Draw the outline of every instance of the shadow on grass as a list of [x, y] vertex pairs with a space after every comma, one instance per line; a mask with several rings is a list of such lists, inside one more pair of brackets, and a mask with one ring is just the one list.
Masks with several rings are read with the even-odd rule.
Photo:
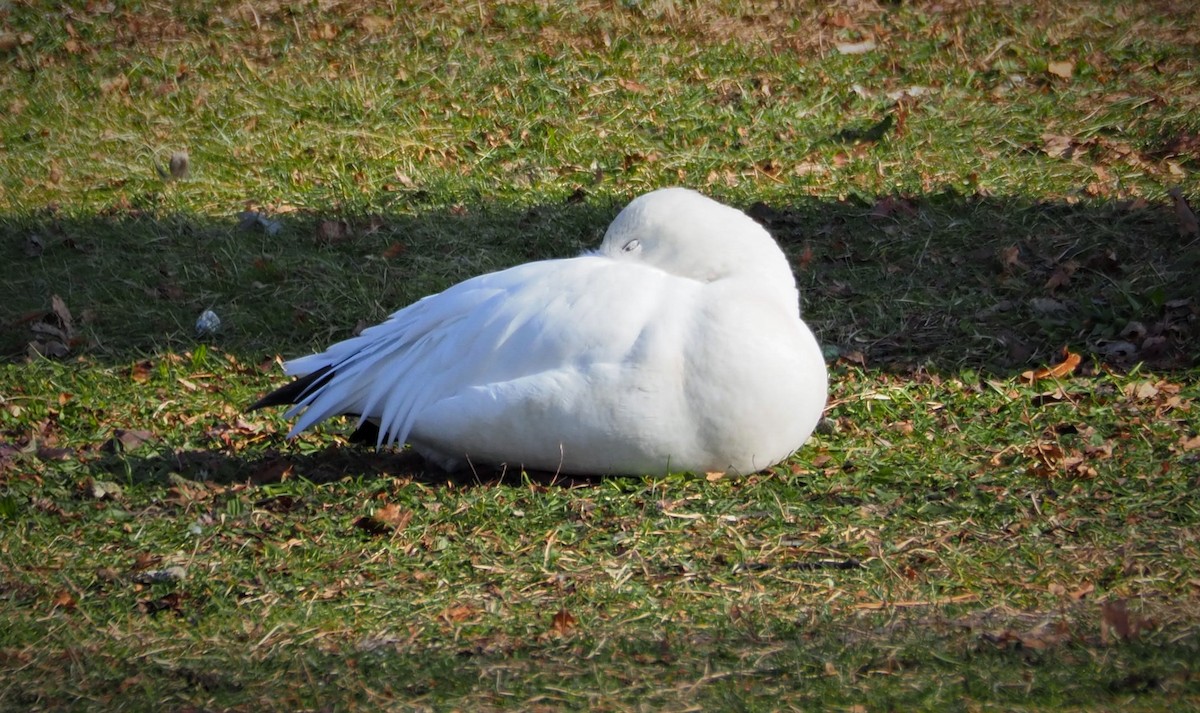
[[[1200, 333], [1200, 250], [1195, 237], [1182, 237], [1173, 205], [1091, 200], [1069, 203], [945, 193], [926, 196], [887, 196], [830, 202], [804, 196], [768, 204], [740, 205], [772, 231], [791, 260], [802, 290], [805, 316], [820, 338], [850, 363], [897, 370], [956, 371], [967, 367], [1002, 376], [1053, 360], [1063, 346], [1121, 370], [1140, 362], [1155, 370], [1196, 366]], [[556, 203], [522, 207], [485, 201], [463, 206], [426, 207], [421, 194], [404, 195], [378, 214], [331, 215], [263, 210], [262, 221], [171, 213], [150, 199], [81, 218], [47, 210], [37, 214], [0, 217], [2, 262], [16, 267], [0, 287], [1, 352], [10, 360], [22, 360], [56, 293], [73, 315], [71, 354], [115, 365], [161, 351], [188, 351], [198, 344], [193, 325], [202, 310], [213, 308], [224, 320], [214, 345], [247, 361], [317, 350], [423, 296], [473, 276], [530, 260], [569, 256], [596, 245], [623, 201], [577, 194]]]
[[569, 489], [596, 485], [605, 478], [562, 474], [540, 471], [526, 471], [519, 468], [478, 466], [472, 470], [448, 472], [426, 463], [423, 458], [410, 450], [345, 446], [338, 448], [325, 448], [307, 453], [271, 448], [256, 452], [232, 453], [216, 449], [185, 449], [168, 452], [106, 455], [96, 469], [133, 482], [169, 485], [181, 476], [189, 487], [204, 482], [223, 486], [242, 483], [263, 486], [298, 480], [319, 484], [338, 482], [348, 477], [422, 483], [429, 486], [462, 489], [500, 485], [528, 485], [545, 488], [557, 487]]

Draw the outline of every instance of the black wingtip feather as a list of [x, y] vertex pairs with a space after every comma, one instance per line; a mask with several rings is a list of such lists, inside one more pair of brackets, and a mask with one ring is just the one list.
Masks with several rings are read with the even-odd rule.
[[331, 366], [326, 366], [309, 374], [299, 378], [267, 394], [247, 408], [248, 412], [267, 407], [296, 404], [313, 391], [322, 387], [332, 379], [334, 375]]

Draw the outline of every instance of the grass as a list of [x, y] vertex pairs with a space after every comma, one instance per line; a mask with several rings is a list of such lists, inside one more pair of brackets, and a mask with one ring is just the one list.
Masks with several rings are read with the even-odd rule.
[[[0, 11], [0, 325], [0, 709], [505, 709], [1159, 710], [1198, 703], [1197, 439], [1198, 237], [1169, 191], [1196, 204], [1199, 122], [1194, 8], [1186, 3], [821, 4], [782, 10], [750, 3], [509, 3], [410, 8], [377, 3], [362, 16], [338, 5], [113, 3], [62, 10], [21, 3]], [[481, 272], [594, 247], [608, 221], [633, 194], [668, 184], [687, 184], [748, 210], [770, 228], [794, 262], [807, 319], [836, 360], [827, 426], [791, 460], [769, 472], [711, 480], [693, 474], [593, 480], [511, 472], [445, 477], [404, 452], [355, 450], [336, 424], [289, 442], [280, 416], [241, 410], [280, 378], [276, 360], [322, 347], [424, 295]], [[1064, 345], [1082, 365], [1032, 382], [1021, 374], [1057, 362]], [[223, 318], [220, 332], [197, 340], [192, 324], [209, 307]], [[172, 153], [190, 154], [188, 177], [163, 179]], [[61, 340], [60, 358], [29, 356], [29, 343]], [[48, 313], [56, 294], [71, 313], [70, 329]], [[279, 229], [238, 226], [249, 209]], [[871, 39], [875, 50], [845, 55], [837, 47]]]

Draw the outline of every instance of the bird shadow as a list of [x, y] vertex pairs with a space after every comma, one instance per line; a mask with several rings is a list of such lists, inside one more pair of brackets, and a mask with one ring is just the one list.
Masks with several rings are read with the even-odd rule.
[[[248, 363], [306, 353], [352, 334], [406, 304], [478, 274], [533, 260], [577, 254], [595, 245], [624, 201], [576, 192], [555, 203], [516, 205], [481, 198], [468, 206], [430, 207], [416, 194], [374, 213], [286, 213], [247, 223], [245, 218], [161, 213], [151, 207], [67, 217], [52, 210], [0, 217], [0, 254], [10, 264], [26, 266], [0, 287], [0, 352], [10, 361], [24, 360], [32, 350], [104, 364], [124, 364], [154, 354], [191, 351], [203, 343]], [[828, 350], [845, 364], [896, 370], [958, 371], [967, 367], [1001, 378], [1054, 359], [1064, 346], [1118, 370], [1140, 363], [1154, 369], [1191, 368], [1200, 353], [1200, 291], [1192, 277], [1200, 271], [1200, 249], [1172, 200], [1040, 200], [945, 190], [922, 195], [890, 194], [829, 200], [798, 194], [740, 206], [772, 232], [789, 258], [801, 289], [804, 316]], [[223, 318], [220, 332], [199, 339], [193, 330], [197, 315], [210, 307]], [[62, 324], [59, 301], [73, 313], [73, 324]]]
[[419, 455], [408, 449], [346, 446], [299, 452], [286, 448], [269, 448], [261, 451], [240, 453], [217, 449], [184, 449], [143, 453], [117, 453], [109, 455], [100, 466], [115, 478], [138, 484], [211, 484], [219, 486], [245, 484], [264, 486], [299, 480], [319, 485], [337, 482], [350, 478], [421, 483], [433, 487], [448, 487], [461, 490], [502, 485], [570, 489], [592, 487], [604, 481], [605, 477], [571, 475], [513, 467], [477, 465], [457, 471], [445, 471], [427, 462]]

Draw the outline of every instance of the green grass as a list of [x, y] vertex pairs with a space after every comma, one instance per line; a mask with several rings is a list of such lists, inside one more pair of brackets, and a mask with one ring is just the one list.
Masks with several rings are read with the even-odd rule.
[[[21, 3], [0, 11], [0, 615], [0, 709], [264, 710], [275, 709], [1135, 710], [1196, 707], [1200, 640], [1199, 415], [1200, 251], [1169, 190], [1197, 204], [1200, 140], [1197, 11], [1187, 3], [805, 5], [786, 11], [747, 2], [697, 3], [373, 5], [366, 20], [336, 5], [126, 3], [62, 10]], [[282, 381], [276, 361], [320, 348], [420, 297], [478, 273], [596, 246], [607, 222], [636, 193], [671, 183], [689, 185], [748, 210], [770, 228], [793, 261], [810, 325], [836, 354], [828, 424], [793, 459], [769, 472], [714, 480], [692, 475], [587, 480], [511, 472], [445, 477], [405, 452], [355, 450], [338, 423], [290, 442], [278, 413], [241, 413], [258, 394]], [[28, 356], [28, 343], [45, 339], [52, 294], [72, 312], [69, 352], [57, 360]], [[1075, 373], [1030, 384], [1021, 373], [1056, 361], [1063, 346], [1083, 358]], [[217, 335], [197, 341], [192, 324], [209, 307], [224, 320]], [[159, 170], [186, 148], [191, 175], [167, 182]], [[243, 210], [261, 211], [279, 230], [238, 229]], [[836, 45], [870, 39], [875, 51], [841, 55]]]

